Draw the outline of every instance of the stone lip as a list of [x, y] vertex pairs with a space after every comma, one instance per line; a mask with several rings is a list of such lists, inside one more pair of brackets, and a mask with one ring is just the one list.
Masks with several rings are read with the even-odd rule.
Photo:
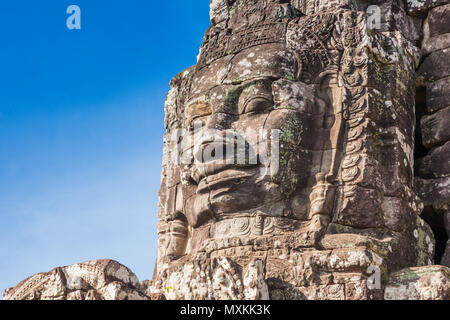
[[135, 274], [128, 268], [116, 261], [105, 259], [84, 262], [70, 266], [59, 267], [47, 272], [36, 274], [20, 282], [16, 287], [4, 290], [3, 300], [148, 300]]

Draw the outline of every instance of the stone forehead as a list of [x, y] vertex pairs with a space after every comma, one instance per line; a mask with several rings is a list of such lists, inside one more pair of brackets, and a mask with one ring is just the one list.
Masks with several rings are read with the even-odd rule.
[[192, 79], [189, 98], [191, 99], [208, 92], [211, 88], [221, 85], [232, 85], [259, 78], [266, 78], [277, 79], [282, 78], [294, 80], [298, 69], [296, 56], [293, 51], [280, 44], [265, 44], [246, 49], [235, 55], [230, 55], [216, 60], [206, 67], [197, 69]]

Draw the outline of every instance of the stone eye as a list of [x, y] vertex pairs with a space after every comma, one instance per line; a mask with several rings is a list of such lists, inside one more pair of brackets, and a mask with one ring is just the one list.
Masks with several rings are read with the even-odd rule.
[[253, 83], [244, 85], [246, 86], [243, 90], [239, 97], [239, 114], [260, 113], [266, 111], [274, 106], [272, 90], [272, 84], [270, 80], [265, 79], [263, 80], [259, 80]]
[[252, 113], [258, 113], [263, 112], [273, 107], [274, 103], [273, 103], [272, 99], [269, 98], [265, 96], [257, 96], [253, 97], [250, 97], [252, 98], [246, 100], [242, 107], [240, 111], [241, 114]]

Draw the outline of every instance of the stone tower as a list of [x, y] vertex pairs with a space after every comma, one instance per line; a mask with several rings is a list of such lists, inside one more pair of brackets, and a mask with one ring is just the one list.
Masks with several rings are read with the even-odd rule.
[[[172, 82], [166, 105], [166, 133], [159, 215], [159, 247], [154, 286], [176, 288], [165, 295], [170, 299], [368, 299], [398, 298], [397, 283], [385, 289], [390, 275], [407, 267], [422, 267], [416, 274], [430, 273], [439, 278], [441, 268], [426, 268], [434, 263], [434, 240], [432, 230], [420, 216], [424, 212], [423, 200], [433, 206], [432, 188], [447, 188], [436, 211], [443, 215], [448, 202], [448, 152], [433, 148], [448, 140], [449, 117], [422, 119], [422, 132], [431, 154], [419, 161], [419, 173], [436, 167], [432, 159], [441, 158], [445, 163], [442, 174], [447, 180], [423, 180], [415, 175], [415, 157], [416, 93], [439, 72], [432, 55], [450, 56], [439, 47], [427, 49], [434, 41], [427, 38], [422, 49], [422, 18], [431, 10], [425, 25], [425, 38], [443, 34], [444, 14], [450, 13], [448, 6], [418, 8], [402, 1], [341, 1], [211, 0], [211, 26], [206, 33], [197, 65], [179, 74]], [[274, 159], [249, 163], [219, 163], [217, 156], [207, 160], [197, 157], [198, 151], [209, 152], [208, 147], [236, 145], [239, 138], [246, 141], [248, 154], [270, 149], [274, 143], [270, 135], [278, 130], [278, 164]], [[248, 138], [247, 129], [263, 130], [259, 144]], [[422, 58], [428, 51], [436, 50], [424, 61], [431, 66], [416, 73]], [[443, 96], [437, 106], [445, 112], [449, 97]], [[438, 128], [426, 130], [427, 122], [440, 121]], [[418, 198], [414, 186], [424, 189]], [[201, 124], [197, 130], [192, 123], [197, 120]], [[395, 281], [401, 281], [401, 274], [395, 274]], [[436, 91], [443, 95], [443, 84]], [[262, 167], [268, 168], [269, 174], [263, 174]], [[442, 129], [442, 134], [428, 132]]]
[[[450, 223], [450, 104], [449, 95], [450, 29], [448, 23], [450, 7], [447, 1], [359, 0], [211, 0], [211, 27], [207, 30], [196, 65], [180, 73], [172, 80], [165, 107], [164, 154], [158, 216], [158, 256], [153, 280], [140, 283], [118, 280], [116, 297], [162, 297], [169, 299], [328, 299], [366, 300], [375, 299], [450, 299], [450, 247], [444, 254]], [[19, 296], [17, 288], [7, 291], [5, 298], [26, 298], [28, 293], [39, 291], [39, 284]], [[103, 299], [104, 286], [96, 286], [89, 296]], [[67, 292], [80, 291], [79, 297], [86, 298], [86, 289], [63, 289], [62, 298], [67, 298]]]

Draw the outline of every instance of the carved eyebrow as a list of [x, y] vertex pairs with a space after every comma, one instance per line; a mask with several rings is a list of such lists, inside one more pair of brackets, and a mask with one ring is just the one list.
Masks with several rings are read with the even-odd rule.
[[271, 77], [258, 77], [251, 79], [244, 82], [238, 85], [241, 87], [245, 87], [244, 88], [248, 86], [254, 85], [259, 83], [270, 82], [276, 81], [277, 80]]
[[[245, 84], [245, 87], [242, 88], [241, 99], [244, 98], [243, 102], [243, 106], [239, 106], [244, 108], [248, 102], [256, 98], [265, 98], [269, 100], [272, 99], [272, 89], [271, 85], [267, 87], [269, 80], [272, 84], [272, 79], [256, 79], [252, 81]], [[254, 90], [247, 90], [252, 89]], [[264, 90], [267, 89], [267, 91]], [[241, 111], [243, 110], [238, 110]]]
[[280, 79], [269, 77], [265, 78], [256, 78], [246, 82], [240, 85], [241, 92], [241, 96], [243, 94], [252, 94], [253, 92], [247, 90], [253, 88], [257, 87], [258, 92], [259, 91], [258, 95], [262, 94], [261, 93], [261, 90], [267, 89], [267, 92], [272, 92], [272, 83]]

